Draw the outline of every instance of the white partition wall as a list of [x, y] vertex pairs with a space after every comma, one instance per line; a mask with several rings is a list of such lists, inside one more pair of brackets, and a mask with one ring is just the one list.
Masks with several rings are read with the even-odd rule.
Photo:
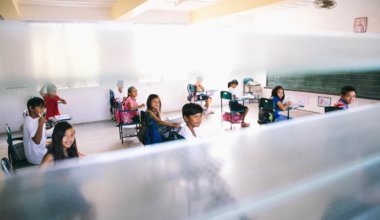
[[[254, 32], [248, 29], [224, 27], [152, 25], [129, 25], [124, 23], [96, 22], [22, 22], [2, 21], [0, 25], [0, 102], [12, 108], [3, 108], [0, 119], [16, 130], [22, 123], [21, 113], [25, 108], [27, 97], [38, 95], [38, 90], [43, 82], [52, 81], [58, 85], [58, 94], [67, 99], [68, 105], [61, 105], [62, 112], [73, 116], [73, 123], [89, 122], [109, 119], [108, 106], [108, 89], [114, 88], [118, 79], [124, 79], [126, 87], [134, 84], [139, 90], [138, 102], [144, 102], [150, 93], [156, 93], [162, 96], [164, 111], [179, 110], [186, 101], [186, 84], [195, 80], [196, 76], [201, 75], [207, 88], [220, 90], [227, 89], [227, 82], [232, 79], [237, 79], [241, 82], [244, 77], [256, 77], [255, 73], [273, 70], [332, 69], [355, 69], [379, 68], [378, 62], [380, 54], [379, 35], [375, 34], [360, 35], [337, 33], [318, 34], [314, 33], [304, 34], [275, 34]], [[259, 77], [258, 81], [265, 81], [265, 77]], [[215, 106], [219, 103], [215, 98]], [[92, 115], [82, 113], [92, 112]]]
[[37, 172], [34, 167], [22, 174], [0, 182], [0, 214], [6, 219], [41, 219], [47, 216], [51, 219], [72, 218], [97, 219], [219, 219], [292, 220], [296, 219], [335, 220], [355, 217], [361, 219], [377, 219], [379, 215], [379, 172], [380, 160], [378, 122], [372, 119], [380, 117], [380, 105], [375, 105], [348, 111], [340, 111], [267, 126], [257, 130], [226, 134], [194, 143], [180, 141], [103, 154], [79, 161], [74, 160], [68, 161], [43, 172]]

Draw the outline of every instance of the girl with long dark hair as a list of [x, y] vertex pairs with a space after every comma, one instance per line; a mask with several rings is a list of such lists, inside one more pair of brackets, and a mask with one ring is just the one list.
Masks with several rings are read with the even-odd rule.
[[60, 122], [55, 125], [52, 136], [52, 143], [44, 157], [42, 161], [41, 166], [46, 166], [55, 164], [55, 162], [60, 161], [71, 158], [76, 158], [86, 156], [78, 151], [76, 143], [75, 135], [75, 131], [71, 124], [67, 122]]

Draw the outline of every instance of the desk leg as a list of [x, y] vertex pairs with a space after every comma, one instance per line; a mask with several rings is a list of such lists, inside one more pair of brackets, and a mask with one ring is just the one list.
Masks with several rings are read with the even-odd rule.
[[290, 117], [289, 118], [290, 114], [290, 109], [286, 110], [288, 111], [287, 116], [288, 121]]

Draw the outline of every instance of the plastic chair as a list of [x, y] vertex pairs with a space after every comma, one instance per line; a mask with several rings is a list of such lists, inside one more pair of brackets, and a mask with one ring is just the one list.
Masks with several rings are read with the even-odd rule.
[[8, 157], [11, 164], [13, 168], [14, 173], [18, 169], [24, 168], [26, 167], [35, 166], [34, 164], [30, 164], [27, 160], [25, 156], [24, 149], [23, 141], [23, 137], [18, 137], [14, 138], [13, 139], [11, 130], [8, 124], [7, 125], [6, 123], [5, 128], [7, 134], [8, 152]]
[[3, 171], [6, 177], [7, 175], [7, 177], [11, 176], [12, 171], [12, 167], [10, 161], [6, 158], [5, 157], [1, 159], [1, 166]]
[[273, 100], [265, 98], [260, 98], [259, 103], [259, 111], [258, 120], [258, 124], [262, 125], [263, 124], [272, 123], [275, 121], [274, 112], [275, 111], [274, 106]]
[[[137, 112], [138, 114], [138, 110], [131, 111], [122, 109], [122, 105], [120, 102], [116, 102], [116, 104], [118, 111], [117, 111], [119, 118], [119, 125], [118, 123], [119, 131], [119, 137], [121, 140], [123, 145], [124, 138], [132, 137], [136, 137], [139, 130], [140, 121], [138, 122], [126, 122], [124, 119], [125, 114], [133, 112]], [[129, 133], [125, 131], [127, 130], [130, 132]]]
[[116, 120], [115, 114], [116, 112], [116, 102], [114, 97], [114, 93], [113, 90], [110, 89], [109, 92], [110, 109], [110, 113], [111, 113], [112, 120]]
[[[226, 91], [222, 91], [220, 92], [221, 104], [221, 121], [223, 126], [223, 121], [226, 121], [230, 122], [230, 127], [232, 131], [232, 124], [242, 123], [242, 118], [241, 116], [244, 112], [244, 110], [231, 110], [230, 105], [231, 100], [232, 102], [232, 95], [230, 92]], [[227, 100], [229, 105], [229, 107], [228, 111], [224, 111], [223, 108], [223, 100]], [[226, 114], [230, 117], [227, 119], [223, 117], [225, 113]], [[240, 115], [237, 117], [235, 116]]]
[[196, 88], [194, 84], [189, 84], [188, 83], [187, 88], [188, 93], [187, 100], [192, 103], [197, 103], [197, 101], [201, 105], [204, 103], [202, 102], [207, 100], [198, 99], [198, 95], [201, 95], [202, 93], [203, 92], [198, 92], [197, 93]]

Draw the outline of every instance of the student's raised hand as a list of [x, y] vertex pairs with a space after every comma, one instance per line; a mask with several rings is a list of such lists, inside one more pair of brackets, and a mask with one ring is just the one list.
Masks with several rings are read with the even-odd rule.
[[61, 101], [63, 104], [67, 104], [66, 100], [62, 99]]
[[39, 116], [39, 122], [38, 120], [40, 126], [41, 125], [42, 125], [46, 123], [48, 121], [44, 118], [46, 117], [41, 116], [40, 118]]
[[141, 104], [137, 107], [141, 108], [145, 107], [145, 104]]

